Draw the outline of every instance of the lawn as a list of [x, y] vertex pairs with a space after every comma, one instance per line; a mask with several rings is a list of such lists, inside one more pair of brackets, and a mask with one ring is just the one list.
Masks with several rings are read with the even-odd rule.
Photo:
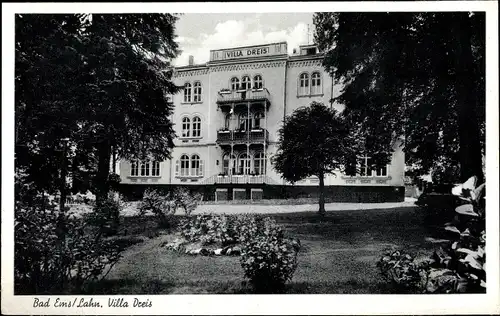
[[[301, 240], [302, 247], [298, 257], [299, 262], [298, 267], [287, 289], [287, 293], [316, 293], [320, 294], [363, 293], [391, 293], [389, 289], [380, 277], [376, 266], [376, 262], [384, 250], [391, 247], [403, 248], [421, 254], [431, 252], [439, 238], [439, 228], [426, 223], [422, 209], [415, 207], [331, 212], [323, 218], [312, 212], [271, 215], [286, 228], [288, 234]], [[190, 256], [166, 250], [161, 245], [173, 237], [167, 233], [157, 229], [153, 221], [131, 217], [124, 219], [128, 236], [145, 240], [127, 249], [119, 263], [115, 266], [103, 284], [97, 285], [91, 292], [97, 294], [145, 294], [250, 293], [250, 288], [245, 281], [238, 257], [220, 257]]]

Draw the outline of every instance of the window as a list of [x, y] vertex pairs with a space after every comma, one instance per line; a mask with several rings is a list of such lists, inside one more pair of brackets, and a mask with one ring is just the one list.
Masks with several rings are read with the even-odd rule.
[[242, 175], [245, 174], [249, 174], [250, 172], [250, 159], [248, 155], [246, 154], [241, 154], [238, 161], [238, 173]]
[[255, 129], [259, 129], [263, 126], [262, 125], [261, 123], [264, 116], [262, 112], [258, 112], [254, 114], [254, 118], [253, 127], [251, 127]]
[[160, 176], [160, 162], [158, 161], [153, 161], [152, 163], [151, 176]]
[[357, 168], [359, 171], [359, 176], [367, 177], [372, 176], [372, 171], [373, 171], [371, 163], [371, 157], [366, 156], [362, 156], [357, 158]]
[[184, 87], [184, 102], [186, 103], [191, 102], [191, 89], [192, 87], [190, 83], [186, 83]]
[[251, 87], [251, 81], [250, 77], [246, 76], [245, 75], [242, 79], [241, 89], [246, 90], [250, 89]]
[[231, 80], [231, 90], [239, 90], [239, 79], [237, 77], [233, 77]]
[[251, 129], [251, 119], [248, 118], [246, 113], [243, 113], [239, 115], [238, 123], [240, 131], [241, 130], [246, 131], [249, 129]]
[[262, 77], [261, 75], [258, 75], [254, 76], [254, 89], [262, 89], [263, 87], [263, 82]]
[[200, 137], [201, 135], [201, 121], [200, 117], [196, 116], [193, 118], [192, 131], [192, 137]]
[[230, 156], [229, 154], [225, 154], [223, 158], [223, 173], [227, 175], [230, 174], [235, 174], [236, 172], [235, 167], [236, 163], [236, 159], [235, 155]]
[[224, 126], [226, 129], [230, 129], [230, 127], [231, 123], [230, 123], [232, 118], [232, 114], [227, 114], [225, 117], [225, 122]]
[[186, 155], [182, 155], [180, 159], [180, 176], [188, 176], [189, 174], [189, 157]]
[[186, 117], [185, 116], [182, 120], [182, 137], [190, 137], [190, 118]]
[[387, 168], [388, 170], [387, 165], [381, 168], [377, 168], [376, 171], [375, 175], [378, 177], [383, 177], [387, 176]]
[[202, 174], [202, 163], [199, 156], [195, 154], [191, 156], [191, 175], [194, 176], [201, 176]]
[[131, 171], [130, 175], [132, 176], [139, 177], [160, 176], [160, 162], [158, 161], [138, 161], [136, 160], [131, 162]]
[[254, 173], [257, 175], [264, 175], [265, 173], [265, 157], [263, 152], [258, 152], [254, 157]]
[[132, 161], [131, 164], [131, 170], [130, 175], [133, 176], [138, 176], [139, 174], [139, 165], [138, 161]]
[[202, 89], [201, 84], [200, 82], [196, 82], [194, 85], [193, 98], [193, 102], [201, 102], [202, 100], [201, 98], [202, 94]]
[[311, 76], [311, 94], [313, 95], [317, 95], [322, 93], [321, 80], [321, 76], [319, 72], [314, 72]]
[[300, 75], [299, 82], [299, 89], [298, 94], [302, 96], [304, 95], [308, 95], [309, 93], [309, 75], [306, 73], [304, 73]]
[[141, 168], [140, 166], [141, 174], [139, 175], [144, 176], [149, 176], [150, 169], [150, 165], [149, 161], [146, 161], [141, 163]]

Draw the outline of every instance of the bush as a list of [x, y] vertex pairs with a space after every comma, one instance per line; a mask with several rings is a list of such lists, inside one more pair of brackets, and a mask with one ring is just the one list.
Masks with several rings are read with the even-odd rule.
[[178, 188], [165, 194], [157, 190], [148, 188], [145, 192], [143, 197], [139, 205], [139, 215], [141, 216], [145, 215], [148, 211], [152, 212], [157, 218], [159, 226], [162, 227], [167, 228], [171, 227], [172, 217], [176, 212], [178, 208], [183, 208], [187, 216], [190, 216], [196, 208], [201, 197], [199, 194], [191, 194], [187, 189]]
[[161, 194], [159, 191], [151, 189], [147, 189], [144, 194], [143, 198], [139, 204], [139, 216], [144, 216], [148, 211], [152, 212], [157, 219], [159, 227], [169, 228], [170, 224], [169, 218], [174, 215], [177, 209], [177, 205], [173, 199], [171, 198], [171, 194], [165, 195]]
[[240, 261], [245, 274], [257, 293], [283, 293], [285, 289], [285, 283], [291, 280], [297, 266], [297, 254], [300, 248], [299, 241], [285, 238], [282, 228], [269, 218], [263, 219], [256, 235], [252, 238], [247, 238], [243, 243], [242, 251]]
[[94, 207], [94, 211], [87, 216], [88, 223], [99, 228], [100, 232], [106, 236], [116, 235], [118, 233], [120, 222], [120, 214], [124, 207], [123, 203], [120, 199], [115, 197], [115, 193], [110, 192], [105, 200], [101, 201], [96, 205]]
[[245, 273], [245, 277], [249, 279], [256, 292], [262, 292], [279, 293], [284, 291], [285, 283], [291, 279], [297, 266], [297, 255], [301, 245], [299, 241], [286, 238], [283, 230], [273, 219], [251, 214], [231, 215], [223, 215], [205, 214], [190, 218], [184, 219], [179, 227], [183, 237], [190, 242], [200, 242], [204, 245], [215, 244], [222, 246], [241, 244], [241, 253], [240, 262]]
[[450, 193], [424, 193], [420, 195], [416, 203], [425, 210], [428, 222], [436, 224], [443, 224], [448, 221], [452, 219], [455, 215], [455, 207], [459, 205], [460, 199], [456, 196]]
[[399, 293], [420, 293], [425, 292], [425, 290], [429, 274], [429, 261], [416, 261], [414, 256], [397, 250], [388, 250], [377, 263], [377, 267], [379, 268], [382, 275], [397, 291]]
[[192, 212], [195, 210], [202, 198], [202, 194], [198, 193], [192, 193], [188, 190], [184, 188], [175, 188], [173, 192], [173, 198], [176, 202], [178, 207], [183, 208], [187, 216], [191, 216]]
[[238, 215], [212, 214], [203, 214], [191, 218], [187, 218], [181, 221], [180, 230], [183, 237], [190, 242], [200, 242], [204, 245], [217, 244], [224, 246], [237, 243], [242, 242], [248, 238], [255, 236], [257, 232], [257, 220], [261, 217], [254, 215], [248, 215], [244, 214]]
[[[16, 293], [25, 294], [52, 294], [76, 292], [82, 292], [85, 287], [98, 280], [102, 280], [120, 257], [122, 247], [112, 241], [103, 239], [100, 230], [94, 228], [85, 220], [57, 210], [57, 204], [49, 201], [43, 194], [30, 191], [28, 196], [24, 195], [27, 191], [21, 190], [16, 192], [15, 211], [15, 258], [14, 262]], [[25, 186], [17, 183], [16, 187]]]
[[485, 212], [483, 196], [485, 185], [476, 186], [476, 178], [472, 177], [463, 184], [459, 185], [452, 189], [452, 193], [460, 198], [461, 204], [455, 207], [456, 215], [452, 222], [446, 224], [444, 230], [451, 236], [446, 246], [434, 251], [432, 256], [424, 265], [416, 263], [411, 257], [404, 256], [399, 253], [394, 253], [389, 256], [385, 255], [378, 263], [381, 273], [400, 289], [428, 293], [484, 293], [486, 288], [486, 278], [485, 263], [486, 259], [485, 246]]

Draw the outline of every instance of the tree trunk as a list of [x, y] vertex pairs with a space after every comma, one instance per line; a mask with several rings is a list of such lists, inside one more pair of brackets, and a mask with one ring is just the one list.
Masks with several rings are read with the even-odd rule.
[[476, 112], [476, 107], [477, 101], [475, 96], [477, 84], [474, 79], [476, 77], [474, 73], [474, 61], [471, 48], [471, 28], [470, 19], [467, 12], [463, 12], [456, 17], [453, 27], [455, 46], [456, 95], [458, 108], [459, 147], [460, 172], [462, 181], [465, 181], [472, 176], [478, 176], [478, 183], [482, 183], [484, 179], [482, 168], [482, 159], [480, 135], [478, 120]]
[[104, 143], [99, 144], [98, 151], [98, 167], [95, 186], [96, 188], [96, 204], [99, 205], [107, 198], [109, 191], [109, 182], [108, 180], [110, 168], [111, 150], [107, 142], [102, 142]]
[[324, 185], [324, 173], [322, 172], [320, 172], [319, 176], [318, 174], [319, 180], [319, 214], [323, 216], [326, 214], [325, 207]]
[[60, 210], [62, 214], [65, 210], [65, 206], [67, 195], [66, 181], [67, 173], [67, 156], [66, 158], [67, 150], [67, 143], [64, 143], [63, 146], [62, 155], [60, 179]]

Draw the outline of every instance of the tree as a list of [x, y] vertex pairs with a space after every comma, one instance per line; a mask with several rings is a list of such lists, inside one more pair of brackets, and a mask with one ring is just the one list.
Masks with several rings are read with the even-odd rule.
[[[364, 136], [375, 135], [373, 146], [382, 148], [389, 154], [391, 150], [390, 142], [395, 138], [405, 136], [404, 148], [409, 166], [417, 166], [416, 176], [438, 171], [450, 181], [465, 180], [476, 174], [481, 182], [483, 177], [482, 164], [485, 142], [485, 66], [484, 62], [485, 48], [485, 13], [454, 12], [446, 13], [427, 12], [421, 13], [362, 13], [344, 12], [340, 13], [318, 13], [314, 14], [315, 39], [320, 49], [325, 52], [324, 66], [344, 88], [335, 101], [344, 104], [346, 117], [358, 125]], [[459, 174], [447, 173], [455, 165], [460, 165]]]
[[150, 158], [161, 160], [169, 158], [175, 135], [170, 117], [173, 112], [173, 105], [167, 97], [180, 89], [171, 82], [173, 70], [168, 62], [178, 54], [178, 46], [174, 40], [176, 15], [164, 14], [22, 15], [16, 16], [16, 168], [26, 169], [41, 190], [64, 193], [67, 189], [57, 186], [66, 171], [78, 179], [74, 183], [90, 182], [95, 190], [98, 203], [106, 198], [109, 190], [109, 168], [112, 151], [125, 159], [137, 159]]
[[106, 197], [109, 190], [109, 169], [112, 150], [122, 159], [139, 159], [152, 158], [156, 160], [169, 159], [175, 135], [170, 117], [173, 112], [173, 105], [168, 98], [168, 94], [173, 94], [180, 90], [172, 82], [173, 69], [168, 62], [178, 54], [178, 44], [174, 41], [176, 16], [168, 14], [93, 14], [84, 34], [88, 42], [88, 47], [83, 72], [86, 85], [82, 87], [82, 95], [87, 107], [84, 133], [80, 134], [84, 141], [92, 140], [95, 144], [97, 159], [96, 194], [97, 202]]
[[278, 148], [273, 160], [276, 170], [281, 173], [283, 178], [293, 183], [309, 176], [317, 176], [319, 180], [319, 214], [325, 214], [324, 179], [325, 175], [340, 171], [349, 164], [352, 153], [348, 124], [336, 110], [328, 108], [321, 103], [313, 102], [309, 107], [302, 107], [294, 111], [292, 115], [286, 117], [284, 124], [279, 131]]

